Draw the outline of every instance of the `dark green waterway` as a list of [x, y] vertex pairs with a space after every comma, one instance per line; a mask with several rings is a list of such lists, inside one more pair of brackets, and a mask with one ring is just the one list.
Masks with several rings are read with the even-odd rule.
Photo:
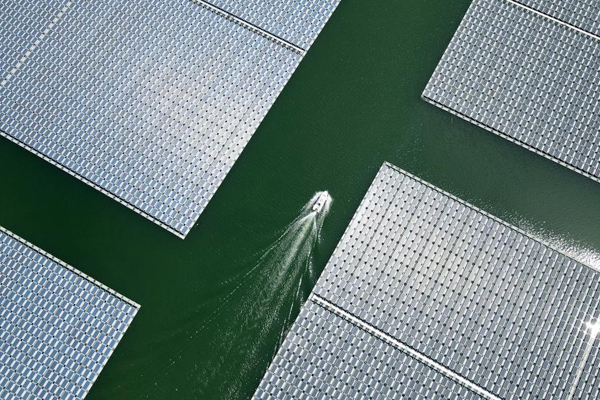
[[[141, 304], [139, 314], [89, 394], [88, 400], [151, 399], [247, 399], [252, 395], [272, 357], [288, 318], [280, 317], [292, 308], [292, 318], [298, 311], [296, 295], [287, 295], [289, 287], [297, 288], [301, 276], [290, 265], [283, 281], [271, 262], [260, 275], [245, 276], [318, 190], [328, 190], [335, 199], [313, 256], [315, 270], [320, 273], [384, 159], [592, 263], [600, 246], [600, 185], [423, 102], [421, 92], [467, 8], [470, 1], [419, 0], [377, 1], [344, 0], [186, 240], [181, 240], [105, 196], [8, 141], [0, 139], [0, 224]], [[304, 278], [299, 297], [308, 294], [312, 281]]]

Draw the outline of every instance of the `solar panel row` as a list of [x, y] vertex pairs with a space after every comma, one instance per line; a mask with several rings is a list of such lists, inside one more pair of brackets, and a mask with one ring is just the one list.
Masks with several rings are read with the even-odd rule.
[[254, 397], [261, 400], [272, 399], [408, 399], [414, 400], [447, 399], [454, 398], [478, 400], [483, 398], [447, 377], [344, 319], [309, 300], [304, 306], [289, 334], [266, 374]]
[[0, 227], [0, 399], [38, 400], [79, 400], [84, 398], [121, 339], [139, 309], [138, 305]]
[[0, 82], [4, 85], [4, 81], [39, 38], [43, 36], [48, 26], [58, 17], [68, 4], [67, 0], [56, 1], [52, 0], [43, 0], [39, 1], [29, 0], [18, 1], [14, 0], [5, 0], [0, 3], [0, 50]]
[[284, 1], [249, 0], [242, 2], [238, 0], [209, 0], [205, 2], [216, 6], [235, 16], [239, 17], [264, 30], [305, 50], [311, 46], [338, 5], [339, 0], [318, 0]]
[[[423, 93], [423, 98], [431, 103], [519, 144], [595, 180], [600, 180], [600, 87], [596, 84], [600, 79], [600, 40], [585, 34], [505, 0], [474, 0]], [[600, 19], [599, 14], [581, 10], [581, 20], [596, 21]], [[549, 11], [553, 3], [544, 1]]]
[[[574, 392], [579, 399], [593, 398], [600, 388], [600, 340], [589, 325], [598, 323], [600, 316], [600, 273], [529, 237], [517, 229], [389, 164], [385, 164], [378, 173], [313, 291], [313, 295], [323, 299], [385, 337], [389, 337], [430, 361], [427, 365], [439, 365], [438, 372], [448, 369], [447, 378], [458, 374], [457, 385], [463, 379], [481, 389], [475, 394], [488, 393], [485, 398], [519, 399], [571, 399]], [[296, 347], [297, 369], [307, 368], [305, 352], [312, 353], [303, 345]], [[276, 358], [274, 364], [284, 364], [283, 358], [295, 360], [288, 349]], [[356, 343], [346, 339], [343, 351], [354, 355]], [[289, 382], [286, 373], [277, 372], [279, 379]], [[269, 371], [281, 371], [281, 365], [274, 365]], [[326, 349], [330, 342], [324, 339], [320, 346]], [[463, 398], [456, 394], [440, 398]], [[330, 384], [345, 386], [337, 380]]]
[[600, 4], [595, 0], [512, 0], [518, 3], [576, 27], [597, 36], [600, 36]]
[[[302, 53], [267, 34], [225, 17], [205, 3], [186, 0], [165, 1], [115, 0], [67, 3], [59, 14], [61, 4], [11, 1], [3, 9], [4, 26], [0, 30], [2, 48], [12, 49], [7, 56], [7, 68], [13, 70], [0, 86], [0, 129], [2, 134], [181, 237], [188, 233], [302, 59]], [[338, 1], [320, 4], [307, 0], [277, 5], [255, 1], [255, 7], [265, 18], [267, 28], [274, 24], [297, 33], [310, 28], [300, 43], [304, 45], [313, 40]], [[279, 20], [283, 15], [295, 18], [288, 21]], [[301, 18], [303, 10], [310, 13], [306, 20]]]

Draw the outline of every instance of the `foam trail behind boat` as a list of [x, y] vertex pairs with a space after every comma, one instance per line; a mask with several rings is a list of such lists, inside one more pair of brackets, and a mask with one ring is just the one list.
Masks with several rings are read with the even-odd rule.
[[[303, 207], [299, 214], [265, 250], [256, 262], [229, 283], [235, 287], [224, 296], [220, 305], [214, 312], [199, 323], [184, 346], [173, 355], [171, 364], [167, 366], [146, 398], [160, 398], [175, 391], [183, 398], [204, 398], [213, 385], [226, 385], [227, 399], [239, 399], [248, 381], [244, 376], [257, 370], [257, 365], [267, 367], [305, 299], [304, 286], [312, 287], [316, 278], [312, 263], [313, 253], [319, 241], [322, 227], [333, 201], [328, 192], [317, 192]], [[195, 369], [183, 374], [175, 368], [182, 357], [195, 357]], [[196, 342], [204, 344], [210, 342], [211, 354], [219, 354], [218, 358], [194, 352]], [[250, 342], [249, 337], [260, 338]]]

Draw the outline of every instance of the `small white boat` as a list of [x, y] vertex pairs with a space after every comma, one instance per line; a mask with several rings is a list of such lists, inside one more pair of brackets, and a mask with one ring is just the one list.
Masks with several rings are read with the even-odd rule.
[[318, 213], [321, 212], [327, 203], [329, 198], [329, 196], [327, 192], [321, 192], [318, 197], [316, 202], [315, 203], [312, 208], [312, 212], [313, 211]]

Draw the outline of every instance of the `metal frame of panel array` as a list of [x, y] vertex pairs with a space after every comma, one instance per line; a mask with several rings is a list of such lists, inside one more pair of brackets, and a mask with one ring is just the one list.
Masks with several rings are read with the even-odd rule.
[[90, 2], [35, 0], [7, 0], [0, 3], [0, 134], [71, 174], [182, 238], [187, 234], [217, 189], [336, 7], [340, 0], [293, 0], [277, 2], [258, 0], [243, 2], [224, 0], [207, 1], [173, 0], [102, 0]]
[[596, 181], [600, 181], [600, 67], [600, 4], [594, 0], [474, 0], [425, 89], [422, 95], [426, 101], [554, 161]]
[[516, 228], [389, 164], [384, 163], [328, 263], [322, 275], [255, 394], [255, 399], [313, 399], [328, 398], [429, 399], [596, 399], [600, 388], [600, 273], [560, 253]]
[[85, 397], [137, 313], [140, 306], [13, 234], [0, 227], [0, 399], [37, 400], [80, 400]]

